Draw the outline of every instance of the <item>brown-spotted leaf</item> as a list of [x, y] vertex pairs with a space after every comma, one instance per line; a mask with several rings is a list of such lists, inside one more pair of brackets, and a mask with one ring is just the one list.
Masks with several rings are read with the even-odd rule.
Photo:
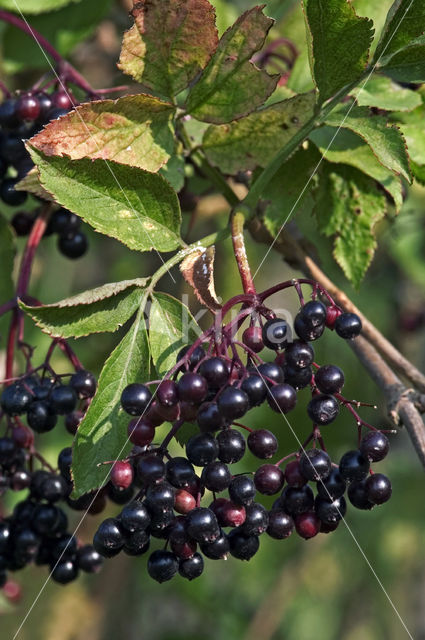
[[171, 122], [174, 112], [174, 106], [151, 96], [141, 94], [122, 97], [115, 100], [102, 100], [82, 104], [65, 116], [53, 121], [31, 140], [31, 144], [46, 155], [66, 156], [74, 160], [85, 158], [111, 160], [154, 172], [158, 171], [170, 158], [174, 150], [174, 142]]
[[214, 265], [215, 249], [213, 246], [206, 249], [198, 249], [190, 253], [181, 263], [180, 268], [182, 274], [184, 278], [194, 290], [195, 294], [200, 302], [205, 306], [214, 311], [219, 310], [221, 306], [217, 298], [214, 285]]
[[244, 116], [263, 104], [275, 89], [279, 76], [270, 76], [263, 70], [258, 69], [250, 60], [253, 54], [261, 48], [274, 21], [262, 13], [263, 7], [255, 7], [242, 15], [231, 28], [226, 31], [220, 40], [217, 49], [197, 83], [193, 86], [187, 98], [186, 110], [199, 120], [218, 124], [225, 123]]
[[124, 35], [119, 64], [119, 68], [125, 73], [131, 76], [151, 92], [169, 98], [175, 96], [189, 85], [206, 66], [217, 45], [218, 37], [215, 25], [215, 10], [207, 0], [146, 0], [135, 3], [132, 13], [135, 23]]
[[295, 134], [313, 114], [313, 109], [315, 102], [314, 91], [307, 94], [300, 94], [288, 99], [252, 113], [245, 117], [228, 124], [216, 125], [211, 125], [205, 133], [202, 146], [210, 162], [221, 169], [225, 173], [234, 174], [242, 170], [252, 170], [259, 166], [265, 166], [269, 161]]

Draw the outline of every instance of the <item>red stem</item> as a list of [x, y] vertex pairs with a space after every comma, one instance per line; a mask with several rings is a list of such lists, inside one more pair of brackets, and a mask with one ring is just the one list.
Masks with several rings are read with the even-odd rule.
[[[19, 321], [19, 312], [16, 308], [13, 314], [12, 319], [9, 330], [7, 346], [6, 355], [6, 364], [5, 375], [6, 381], [13, 377], [13, 370], [15, 347], [17, 333]], [[5, 382], [5, 384], [10, 384], [10, 382]]]
[[44, 234], [50, 212], [51, 205], [50, 204], [45, 207], [37, 218], [34, 223], [25, 248], [21, 263], [17, 287], [16, 293], [18, 298], [25, 294], [27, 290], [31, 273], [32, 265], [37, 248]]
[[0, 10], [0, 20], [10, 24], [19, 29], [34, 39], [39, 45], [57, 64], [60, 77], [64, 80], [68, 80], [75, 84], [88, 93], [92, 95], [96, 95], [96, 91], [92, 88], [76, 69], [65, 60], [47, 39], [24, 20], [7, 11]]
[[43, 49], [47, 53], [58, 63], [62, 63], [63, 59], [61, 55], [57, 51], [40, 33], [33, 28], [29, 26], [27, 22], [7, 11], [1, 10], [0, 13], [0, 20], [8, 23], [16, 27], [31, 37], [33, 37]]

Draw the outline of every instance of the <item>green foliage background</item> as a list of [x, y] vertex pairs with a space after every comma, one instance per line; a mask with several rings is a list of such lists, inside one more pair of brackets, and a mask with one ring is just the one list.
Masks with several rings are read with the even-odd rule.
[[[178, 578], [162, 586], [147, 578], [144, 559], [121, 557], [107, 562], [100, 576], [84, 578], [65, 588], [49, 582], [18, 637], [24, 640], [137, 640], [225, 640], [229, 638], [275, 640], [400, 640], [408, 636], [376, 578], [378, 575], [400, 615], [415, 638], [421, 638], [425, 632], [425, 517], [424, 508], [425, 486], [422, 468], [404, 431], [392, 437], [392, 453], [378, 468], [392, 478], [394, 493], [389, 503], [370, 512], [347, 511], [349, 530], [342, 524], [334, 534], [320, 536], [306, 542], [294, 536], [281, 542], [262, 537], [260, 551], [249, 563], [208, 561], [204, 575], [192, 584]], [[380, 248], [359, 292], [350, 288], [333, 259], [331, 241], [318, 237], [310, 217], [297, 221], [304, 232], [316, 241], [323, 268], [347, 293], [396, 346], [423, 370], [425, 363], [425, 330], [409, 333], [400, 330], [400, 316], [425, 306], [425, 189], [415, 182], [398, 218], [381, 223], [378, 234]], [[136, 254], [114, 241], [87, 229], [92, 247], [87, 256], [73, 265], [56, 252], [54, 237], [44, 240], [35, 268], [34, 295], [47, 303], [101, 284], [148, 275], [158, 263], [156, 257]], [[319, 363], [335, 362], [346, 371], [346, 396], [378, 404], [378, 410], [364, 409], [364, 417], [378, 425], [385, 425], [382, 399], [345, 342], [327, 334], [317, 347]], [[0, 599], [2, 637], [11, 639], [46, 579], [45, 569], [32, 568], [17, 576], [23, 587], [23, 598], [17, 606]], [[83, 24], [92, 0], [81, 0], [78, 4], [61, 2], [56, 25], [69, 29], [68, 35], [55, 43], [67, 55], [76, 43], [97, 25], [101, 14], [93, 15], [91, 26]], [[97, 373], [120, 337], [120, 332], [74, 340], [83, 363]], [[300, 47], [304, 37], [304, 26], [292, 0], [269, 1], [266, 13], [279, 19], [286, 16], [281, 26], [281, 33], [292, 36]], [[226, 299], [239, 291], [239, 283], [228, 244], [218, 246], [217, 293]], [[343, 414], [328, 429], [326, 440], [335, 460], [356, 443], [355, 425]], [[264, 408], [252, 413], [252, 426], [270, 428], [280, 435], [282, 455], [297, 448], [293, 435], [281, 418]], [[256, 278], [259, 290], [295, 274], [272, 252]], [[250, 2], [217, 0], [213, 3], [219, 10], [221, 33]], [[45, 455], [54, 463], [58, 449], [70, 443], [64, 428], [43, 437]], [[2, 43], [5, 69], [18, 69], [22, 63], [22, 49], [14, 50], [6, 29]], [[310, 89], [306, 53], [302, 51], [291, 81], [297, 91]], [[303, 401], [298, 409], [290, 415], [291, 425], [301, 440], [307, 429]], [[383, 24], [375, 1], [356, 0], [359, 14], [374, 17], [376, 25]], [[49, 340], [28, 322], [30, 342], [36, 344], [41, 359]], [[81, 539], [89, 541], [98, 519], [89, 515], [80, 526]], [[193, 233], [200, 237], [213, 230], [210, 218], [200, 214]], [[249, 243], [249, 254], [254, 271], [264, 255], [264, 247]], [[52, 21], [52, 13], [37, 16], [39, 30]], [[163, 279], [163, 289], [177, 296], [176, 289], [170, 279]], [[211, 204], [214, 214], [224, 210], [219, 198]], [[290, 309], [295, 310], [295, 298], [281, 298]], [[67, 10], [75, 23], [63, 19], [58, 16]], [[67, 366], [59, 358], [54, 364], [58, 370]], [[241, 471], [249, 467], [249, 458], [241, 463]], [[185, 213], [183, 225], [187, 229], [189, 216]], [[32, 57], [25, 53], [25, 67]], [[382, 1], [383, 12], [391, 3]], [[120, 509], [110, 507], [111, 516]]]

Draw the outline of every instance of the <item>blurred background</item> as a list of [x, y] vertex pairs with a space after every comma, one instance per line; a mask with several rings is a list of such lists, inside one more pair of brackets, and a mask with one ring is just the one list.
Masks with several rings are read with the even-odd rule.
[[[42, 588], [41, 593], [18, 637], [23, 640], [205, 640], [255, 640], [398, 640], [408, 637], [398, 614], [416, 640], [425, 638], [425, 476], [406, 433], [402, 429], [391, 437], [391, 453], [377, 468], [391, 478], [394, 492], [390, 502], [367, 513], [348, 508], [347, 527], [341, 524], [336, 532], [306, 541], [294, 535], [281, 542], [262, 536], [260, 552], [248, 563], [233, 559], [217, 562], [206, 559], [206, 572], [191, 584], [179, 577], [161, 586], [147, 576], [144, 558], [118, 557], [107, 562], [98, 576], [84, 576], [65, 588], [46, 580], [46, 568], [29, 568], [15, 576], [22, 586], [21, 600], [12, 602], [0, 594], [1, 638], [12, 638]], [[394, 344], [423, 371], [425, 366], [425, 189], [416, 184], [410, 188], [401, 214], [378, 228], [379, 249], [359, 292], [352, 289], [332, 259], [331, 244], [317, 236], [313, 220], [294, 218], [293, 222], [314, 245], [322, 268]], [[81, 0], [57, 11], [29, 18], [29, 22], [49, 38], [97, 88], [127, 83], [115, 67], [123, 30], [129, 26], [129, 3], [104, 0]], [[158, 266], [154, 255], [139, 255], [87, 228], [91, 249], [83, 259], [72, 262], [58, 254], [53, 236], [44, 240], [35, 264], [31, 292], [46, 304], [106, 282], [148, 275]], [[362, 417], [381, 428], [388, 426], [382, 397], [345, 342], [329, 332], [317, 344], [317, 362], [338, 364], [346, 374], [345, 396], [378, 405], [378, 410], [363, 408]], [[1, 77], [11, 89], [28, 87], [47, 67], [36, 45], [15, 29], [0, 26]], [[184, 206], [184, 238], [193, 241], [225, 224], [228, 209], [223, 199], [207, 189], [208, 185], [200, 176], [192, 176], [189, 183], [192, 196]], [[304, 37], [304, 24], [298, 1], [267, 1], [266, 12], [278, 20], [272, 36], [288, 36], [300, 52], [291, 79], [294, 91], [310, 88]], [[87, 368], [98, 374], [107, 355], [120, 339], [119, 333], [98, 335], [74, 341], [72, 345]], [[324, 429], [325, 442], [334, 460], [356, 445], [356, 426], [344, 410], [336, 421]], [[229, 242], [217, 246], [216, 292], [225, 299], [241, 292]], [[282, 457], [298, 446], [284, 419], [264, 407], [249, 413], [249, 426], [269, 428], [279, 436]], [[297, 275], [272, 251], [255, 280], [259, 290]], [[55, 466], [59, 449], [70, 445], [71, 438], [62, 425], [42, 437], [43, 454]], [[216, 0], [219, 30], [223, 31], [252, 2]], [[311, 429], [304, 414], [309, 394], [301, 391], [299, 405], [290, 415], [291, 425], [301, 442]], [[359, 14], [373, 17], [378, 30], [391, 2], [353, 1]], [[35, 345], [41, 362], [50, 341], [29, 323], [27, 341]], [[78, 537], [89, 543], [100, 518], [88, 515], [80, 525]], [[248, 239], [248, 253], [254, 272], [262, 259], [266, 248]], [[296, 298], [290, 293], [275, 298], [276, 305], [296, 312]], [[170, 278], [164, 277], [160, 288], [178, 295]], [[66, 371], [68, 366], [57, 353], [53, 366], [58, 371]], [[247, 455], [239, 465], [240, 472], [255, 468]], [[117, 514], [121, 508], [110, 506], [104, 516]], [[194, 312], [198, 305], [191, 295]], [[75, 527], [81, 517], [74, 514]]]

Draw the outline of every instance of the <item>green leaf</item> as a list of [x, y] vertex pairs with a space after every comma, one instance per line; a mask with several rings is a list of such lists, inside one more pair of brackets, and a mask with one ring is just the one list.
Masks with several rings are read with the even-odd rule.
[[367, 106], [389, 111], [410, 111], [422, 104], [420, 93], [402, 87], [394, 82], [388, 77], [378, 74], [373, 74], [365, 85], [353, 91], [352, 94], [359, 106]]
[[303, 0], [310, 50], [310, 65], [316, 85], [319, 90], [319, 103], [322, 103], [334, 95], [345, 86], [350, 84], [362, 76], [367, 64], [369, 48], [373, 37], [373, 24], [371, 20], [358, 17], [351, 3], [346, 0]]
[[425, 36], [421, 36], [416, 39], [411, 41], [406, 47], [399, 52], [394, 54], [390, 58], [385, 64], [381, 66], [382, 71], [398, 82], [425, 82]]
[[184, 157], [175, 152], [170, 158], [167, 163], [160, 169], [159, 173], [163, 176], [176, 192], [178, 192], [183, 188], [185, 179], [185, 162]]
[[98, 158], [109, 160], [155, 172], [168, 161], [174, 151], [174, 140], [172, 122], [175, 106], [146, 95], [141, 94], [127, 96], [113, 100], [104, 100], [82, 104], [68, 114], [51, 122], [41, 132], [31, 139], [31, 145], [46, 155], [54, 155], [65, 156], [75, 160], [86, 157], [94, 159]]
[[276, 87], [278, 76], [270, 76], [263, 70], [258, 69], [250, 61], [251, 56], [262, 47], [273, 21], [262, 13], [262, 7], [255, 7], [243, 14], [221, 38], [216, 51], [197, 83], [190, 90], [186, 103], [186, 110], [198, 120], [219, 124], [240, 118], [263, 104]]
[[40, 182], [40, 176], [37, 167], [33, 167], [15, 186], [15, 190], [28, 192], [46, 201], [55, 202], [53, 197], [43, 188]]
[[132, 11], [135, 22], [133, 26], [124, 36], [119, 66], [123, 72], [131, 76], [153, 93], [168, 98], [175, 96], [188, 86], [206, 66], [217, 45], [218, 38], [215, 23], [215, 11], [207, 0], [151, 0], [144, 3], [136, 3]]
[[293, 136], [313, 114], [313, 110], [315, 99], [313, 93], [299, 95], [254, 112], [245, 117], [228, 124], [218, 125], [211, 125], [205, 133], [202, 146], [210, 162], [219, 167], [225, 173], [234, 174], [241, 170], [251, 170], [259, 166], [265, 166], [269, 161]]
[[380, 163], [368, 145], [364, 143], [360, 136], [347, 129], [343, 129], [339, 130], [333, 127], [325, 126], [314, 131], [310, 134], [310, 138], [329, 162], [347, 164], [357, 168], [361, 171], [378, 181], [392, 198], [394, 202], [398, 212], [403, 204], [402, 191], [402, 187], [400, 179]]
[[[2, 273], [0, 280], [0, 306], [15, 297], [15, 291], [13, 277], [14, 264], [16, 253], [15, 238], [10, 226], [4, 217], [0, 214], [0, 250]], [[6, 335], [8, 324], [10, 320], [10, 315], [8, 314], [0, 317], [0, 348], [4, 349], [6, 342]]]
[[86, 414], [80, 425], [74, 442], [72, 471], [74, 483], [74, 497], [79, 497], [85, 493], [103, 486], [107, 481], [111, 465], [102, 465], [103, 462], [124, 458], [131, 447], [127, 434], [127, 427], [130, 417], [121, 409], [120, 399], [123, 389], [129, 384], [136, 381], [148, 381], [150, 372], [149, 367], [150, 360], [144, 316], [144, 303], [142, 303], [133, 325], [106, 361], [99, 378], [97, 393], [92, 401]]
[[[79, 42], [89, 37], [110, 10], [111, 0], [85, 0], [81, 3], [81, 7], [76, 6], [75, 0], [64, 3], [55, 1], [54, 11], [31, 17], [30, 23], [32, 28], [38, 31], [64, 56], [68, 56]], [[9, 74], [36, 68], [45, 70], [47, 61], [45, 54], [35, 40], [31, 39], [26, 33], [8, 24], [2, 36], [2, 56], [4, 66]], [[33, 10], [43, 3], [36, 0], [30, 0]], [[18, 0], [17, 5], [21, 7], [22, 3]], [[28, 11], [21, 10], [27, 15]], [[16, 10], [15, 3], [12, 10]]]
[[425, 165], [420, 165], [415, 162], [411, 159], [411, 166], [412, 172], [416, 181], [425, 186]]
[[58, 9], [70, 4], [74, 4], [82, 0], [37, 0], [36, 2], [33, 0], [20, 0], [17, 2], [14, 0], [0, 0], [0, 8], [8, 10], [17, 13], [21, 12], [24, 14], [37, 14]]
[[201, 333], [197, 324], [187, 307], [175, 298], [167, 294], [155, 293], [149, 315], [149, 340], [152, 357], [158, 376], [162, 377], [176, 364], [176, 355], [183, 346], [195, 340]]
[[372, 116], [367, 107], [355, 107], [345, 104], [333, 111], [326, 117], [326, 124], [336, 127], [340, 127], [349, 129], [360, 136], [370, 147], [381, 164], [411, 182], [408, 158], [404, 139], [396, 125], [389, 126], [386, 119], [380, 116]]
[[387, 60], [395, 53], [406, 47], [410, 42], [423, 34], [425, 19], [425, 3], [421, 0], [395, 0], [392, 5], [388, 13], [385, 25], [375, 53], [373, 63], [380, 63], [385, 66]]
[[58, 203], [80, 216], [99, 232], [117, 239], [131, 249], [145, 251], [153, 248], [159, 251], [170, 251], [180, 246], [182, 242], [178, 235], [181, 221], [180, 208], [176, 194], [162, 176], [110, 161], [82, 159], [76, 160], [54, 156], [48, 157], [29, 146], [30, 153], [39, 170], [42, 186], [53, 195]]
[[108, 332], [114, 332], [127, 321], [138, 308], [145, 293], [144, 290], [149, 280], [140, 278], [116, 283], [111, 283], [84, 292], [56, 303], [36, 307], [26, 305], [20, 301], [20, 306], [35, 322], [43, 331], [54, 337], [66, 338], [73, 337], [82, 337], [93, 333]]
[[315, 194], [316, 200], [315, 208], [320, 232], [327, 236], [334, 236], [334, 257], [344, 272], [346, 276], [357, 288], [360, 284], [371, 262], [377, 245], [374, 233], [375, 226], [384, 216], [386, 212], [386, 198], [379, 190], [373, 180], [354, 168], [346, 166], [336, 166], [326, 162], [322, 165], [319, 186]]
[[320, 154], [311, 143], [307, 149], [301, 148], [281, 167], [267, 187], [267, 191], [264, 195], [264, 199], [268, 202], [264, 215], [264, 224], [273, 237], [277, 237], [281, 230], [290, 219], [298, 215], [306, 216], [310, 215], [314, 204], [312, 192], [315, 182], [312, 176], [320, 161]]

